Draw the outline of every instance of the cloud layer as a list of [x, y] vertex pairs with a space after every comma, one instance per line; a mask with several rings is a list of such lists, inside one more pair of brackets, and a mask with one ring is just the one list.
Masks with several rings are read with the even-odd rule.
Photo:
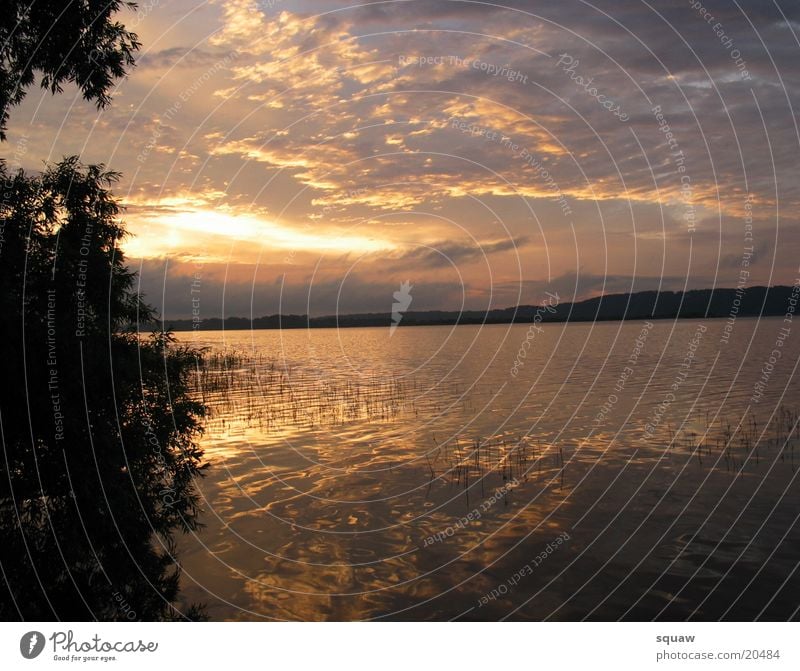
[[399, 282], [409, 279], [429, 308], [480, 308], [535, 301], [548, 285], [567, 291], [566, 299], [626, 288], [732, 286], [740, 280], [743, 256], [752, 245], [748, 283], [791, 283], [798, 272], [798, 130], [794, 115], [800, 84], [798, 3], [753, 1], [479, 2], [412, 0], [352, 6], [330, 1], [228, 0], [202, 5], [178, 1], [135, 20], [146, 48], [133, 75], [119, 86], [113, 107], [99, 115], [77, 99], [69, 106], [31, 96], [11, 122], [8, 148], [19, 164], [37, 168], [33, 158], [75, 153], [123, 171], [128, 223], [135, 235], [127, 252], [141, 267], [150, 295], [164, 294], [163, 309], [173, 318], [189, 314], [178, 285], [201, 263], [213, 307], [203, 316], [269, 311], [279, 296], [285, 312], [387, 311]]

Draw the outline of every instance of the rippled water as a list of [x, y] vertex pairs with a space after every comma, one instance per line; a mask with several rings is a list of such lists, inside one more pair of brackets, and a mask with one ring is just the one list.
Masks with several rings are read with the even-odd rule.
[[787, 338], [756, 403], [752, 396], [784, 323], [779, 319], [738, 319], [729, 342], [724, 342], [722, 320], [607, 323], [399, 328], [390, 338], [389, 328], [248, 331], [184, 334], [185, 341], [245, 356], [198, 375], [199, 392], [213, 410], [202, 442], [212, 466], [198, 485], [205, 500], [204, 529], [182, 541], [184, 599], [206, 604], [211, 619], [619, 619], [784, 619], [797, 617], [800, 549], [796, 440], [798, 333]]

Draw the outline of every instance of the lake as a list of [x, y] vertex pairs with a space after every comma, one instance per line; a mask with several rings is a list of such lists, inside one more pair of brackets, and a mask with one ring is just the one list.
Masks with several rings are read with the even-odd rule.
[[706, 320], [435, 327], [278, 330], [182, 333], [181, 340], [217, 353], [195, 377], [197, 393], [212, 409], [201, 443], [211, 467], [198, 486], [204, 501], [203, 530], [180, 539], [183, 603], [204, 603], [211, 620], [451, 620], [784, 619], [797, 617], [800, 551], [797, 431], [799, 333], [781, 339], [782, 318], [740, 319], [725, 333], [725, 320]]

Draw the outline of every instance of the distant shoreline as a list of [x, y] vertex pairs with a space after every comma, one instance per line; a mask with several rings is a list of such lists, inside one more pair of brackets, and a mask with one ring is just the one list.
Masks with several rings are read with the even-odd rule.
[[[627, 294], [610, 294], [581, 301], [540, 306], [530, 305], [483, 311], [410, 311], [403, 313], [397, 326], [405, 328], [415, 326], [604, 322], [679, 319], [728, 319], [783, 316], [795, 310], [789, 301], [797, 299], [800, 288], [780, 285], [771, 287], [730, 288], [694, 290], [683, 292], [664, 292], [646, 291]], [[159, 319], [158, 326], [176, 332], [234, 330], [269, 330], [325, 328], [389, 327], [393, 324], [391, 312], [310, 317], [305, 315], [272, 315], [252, 319], [240, 317], [197, 319]]]
[[[336, 329], [360, 329], [389, 328], [383, 324], [376, 325], [356, 324], [297, 326], [270, 327], [232, 326], [193, 329], [181, 328], [174, 329], [170, 328], [171, 322], [167, 320], [165, 330], [180, 333], [201, 332], [205, 333], [229, 331], [274, 330], [298, 330], [311, 328], [315, 330]], [[614, 318], [591, 320], [587, 319], [565, 320], [551, 320], [541, 323], [548, 325], [568, 324], [617, 323], [641, 321], [668, 321], [672, 319], [678, 319], [682, 321], [705, 320], [722, 320], [726, 317], [715, 315], [703, 316], [655, 317], [633, 317], [621, 319]], [[523, 326], [531, 324], [523, 321], [507, 322], [462, 322], [455, 323], [427, 323], [417, 322], [399, 326], [406, 328], [418, 328], [448, 326]], [[746, 320], [757, 319], [778, 319], [784, 315], [771, 314], [753, 315], [739, 315], [738, 319]], [[158, 321], [158, 329], [162, 328], [163, 322]]]

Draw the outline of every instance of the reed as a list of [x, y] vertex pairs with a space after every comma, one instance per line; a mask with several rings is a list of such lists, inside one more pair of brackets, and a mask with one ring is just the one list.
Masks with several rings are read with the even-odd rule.
[[703, 456], [711, 460], [712, 464], [722, 463], [727, 470], [740, 474], [749, 466], [759, 466], [764, 459], [770, 462], [779, 459], [784, 462], [788, 460], [794, 470], [794, 464], [800, 418], [800, 410], [781, 405], [768, 419], [760, 421], [750, 410], [745, 416], [732, 421], [727, 418], [720, 418], [718, 422], [711, 422], [707, 411], [705, 422], [705, 429], [701, 436], [689, 424], [686, 429], [677, 432], [668, 425], [667, 430], [670, 445], [677, 444], [697, 457], [699, 466], [704, 464]]
[[262, 353], [252, 354], [230, 349], [203, 352], [196, 362], [191, 393], [203, 401], [210, 410], [207, 422], [209, 428], [222, 428], [229, 432], [233, 423], [243, 430], [255, 427], [265, 431], [277, 430], [290, 425], [295, 429], [342, 425], [356, 420], [389, 421], [405, 411], [417, 412], [416, 401], [408, 402], [410, 382], [390, 373], [374, 373], [356, 378], [332, 371], [323, 371], [312, 367], [283, 365], [277, 359], [266, 356]]

